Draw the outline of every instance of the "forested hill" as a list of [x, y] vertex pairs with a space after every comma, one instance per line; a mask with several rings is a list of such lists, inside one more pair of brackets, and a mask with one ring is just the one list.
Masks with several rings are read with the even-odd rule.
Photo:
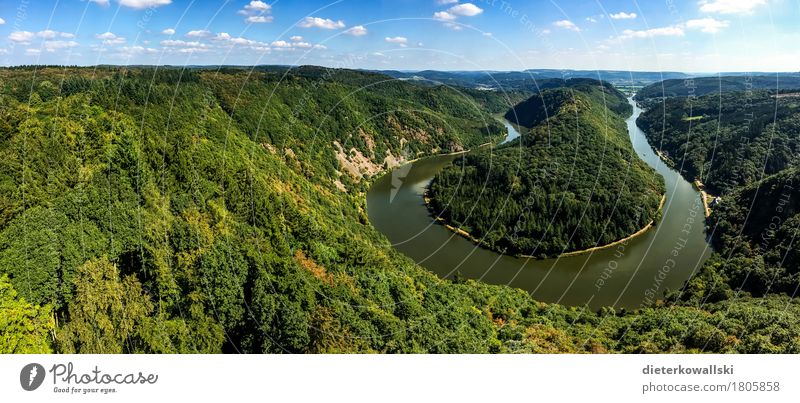
[[701, 96], [709, 94], [742, 91], [761, 90], [784, 91], [800, 90], [800, 73], [779, 73], [781, 74], [747, 76], [749, 75], [733, 76], [705, 77], [681, 79], [669, 79], [648, 85], [638, 91], [635, 96], [636, 100], [641, 102], [651, 99], [656, 99], [664, 97], [674, 97]]
[[705, 304], [700, 308], [679, 306], [655, 307], [628, 313], [605, 309], [598, 313], [534, 301], [525, 291], [475, 281], [443, 281], [400, 254], [367, 222], [364, 192], [370, 174], [391, 164], [387, 157], [465, 148], [495, 138], [496, 131], [481, 105], [501, 105], [503, 101], [486, 94], [474, 98], [457, 89], [419, 87], [374, 74], [309, 67], [276, 74], [280, 67], [263, 71], [95, 68], [0, 68], [0, 352], [159, 353], [272, 352], [656, 352], [701, 351], [732, 352], [798, 351], [800, 336], [800, 305], [786, 298], [750, 299]]
[[532, 126], [531, 130], [519, 139], [495, 150], [468, 154], [436, 176], [430, 186], [431, 206], [435, 213], [447, 222], [479, 239], [484, 246], [501, 252], [545, 257], [611, 243], [638, 231], [657, 218], [660, 199], [664, 192], [663, 179], [635, 155], [623, 120], [631, 111], [623, 94], [607, 84], [592, 80], [568, 80], [564, 87], [546, 90], [515, 106], [505, 116], [524, 126]]
[[717, 207], [711, 220], [716, 223], [715, 243], [720, 250], [726, 251], [731, 259], [722, 265], [722, 271], [734, 288], [740, 287], [757, 295], [780, 292], [794, 295], [800, 282], [800, 255], [798, 255], [797, 236], [800, 229], [800, 171], [796, 168], [790, 168], [763, 180], [741, 187], [727, 197], [726, 202]]
[[[716, 93], [698, 97], [676, 97], [663, 100], [641, 115], [637, 123], [645, 132], [651, 144], [662, 152], [690, 180], [701, 179], [708, 189], [722, 195], [713, 206], [711, 216], [707, 221], [715, 252], [694, 277], [688, 281], [686, 289], [674, 292], [670, 298], [682, 305], [700, 307], [710, 303], [722, 303], [737, 306], [743, 295], [760, 297], [748, 300], [782, 311], [774, 302], [782, 298], [788, 306], [796, 305], [800, 279], [800, 258], [797, 253], [797, 232], [800, 227], [800, 192], [797, 154], [800, 148], [800, 99], [794, 92], [777, 94], [773, 91], [757, 90]], [[766, 352], [785, 351], [775, 347], [779, 340], [793, 340], [791, 351], [800, 350], [800, 342], [780, 326], [770, 326], [749, 336], [758, 350]], [[752, 313], [751, 320], [760, 321], [758, 314]]]
[[[563, 108], [565, 103], [570, 102], [574, 97], [576, 91], [587, 95], [597, 102], [619, 115], [624, 116], [630, 115], [631, 107], [623, 95], [608, 83], [587, 79], [554, 80], [550, 85], [541, 92], [516, 105], [505, 113], [505, 119], [527, 128], [531, 128], [543, 122], [550, 117], [555, 115]], [[563, 90], [556, 91], [545, 91], [550, 88], [559, 88]], [[563, 89], [570, 89], [574, 91], [567, 91]]]
[[800, 96], [793, 94], [774, 95], [766, 91], [716, 93], [694, 98], [682, 97], [670, 98], [644, 112], [637, 121], [652, 145], [663, 152], [690, 181], [699, 178], [715, 192], [724, 193], [781, 171], [796, 161], [800, 149]]
[[673, 78], [689, 78], [687, 74], [676, 72], [652, 72], [630, 71], [598, 70], [532, 69], [522, 71], [436, 71], [432, 70], [418, 71], [380, 71], [383, 73], [398, 78], [431, 83], [441, 83], [470, 88], [479, 88], [499, 90], [519, 90], [538, 91], [548, 88], [552, 88], [552, 83], [569, 79], [581, 78], [606, 81], [618, 85], [642, 85]]

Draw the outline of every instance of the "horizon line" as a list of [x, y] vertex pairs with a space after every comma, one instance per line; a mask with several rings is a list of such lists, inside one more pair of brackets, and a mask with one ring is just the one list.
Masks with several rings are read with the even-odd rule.
[[566, 72], [570, 71], [583, 72], [616, 72], [639, 73], [676, 73], [694, 75], [704, 74], [706, 75], [739, 73], [746, 74], [760, 73], [767, 74], [800, 74], [800, 70], [796, 71], [764, 70], [691, 71], [669, 70], [638, 70], [616, 69], [591, 69], [569, 68], [529, 68], [522, 70], [482, 69], [471, 70], [467, 69], [454, 69], [450, 70], [424, 69], [390, 68], [386, 69], [338, 67], [313, 64], [186, 64], [182, 65], [168, 64], [113, 64], [107, 63], [88, 65], [34, 64], [21, 64], [0, 66], [0, 69], [46, 67], [75, 68], [122, 67], [167, 67], [190, 68], [213, 68], [234, 67], [238, 68], [275, 67], [297, 68], [302, 67], [318, 67], [322, 68], [360, 71], [395, 71], [412, 73], [429, 71], [450, 73], [471, 72], [477, 73], [486, 72], [508, 73], [532, 71], [559, 71]]

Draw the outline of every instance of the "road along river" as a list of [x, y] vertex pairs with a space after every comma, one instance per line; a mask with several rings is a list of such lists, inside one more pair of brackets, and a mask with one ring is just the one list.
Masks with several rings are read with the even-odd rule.
[[[654, 227], [622, 244], [580, 255], [543, 260], [519, 258], [500, 254], [480, 247], [436, 223], [423, 202], [423, 193], [433, 175], [459, 157], [450, 155], [426, 158], [398, 168], [376, 180], [367, 194], [368, 213], [371, 223], [387, 237], [395, 248], [441, 277], [450, 278], [456, 275], [495, 284], [502, 284], [523, 289], [540, 301], [595, 308], [606, 306], [637, 308], [662, 298], [665, 290], [680, 288], [693, 272], [700, 268], [711, 252], [704, 230], [704, 209], [699, 192], [677, 172], [666, 165], [651, 148], [644, 134], [634, 122], [642, 111], [630, 100], [635, 112], [627, 121], [628, 131], [635, 151], [644, 161], [665, 178], [666, 198], [661, 221]], [[519, 136], [512, 125], [508, 124], [509, 137]]]

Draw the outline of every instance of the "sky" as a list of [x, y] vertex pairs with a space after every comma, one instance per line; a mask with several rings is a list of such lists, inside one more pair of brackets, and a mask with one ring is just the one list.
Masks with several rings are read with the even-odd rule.
[[800, 0], [552, 0], [345, 0], [333, 1], [301, 0], [254, 1], [190, 0], [0, 0], [0, 65], [54, 64], [83, 65], [109, 64], [204, 65], [308, 64], [347, 68], [414, 70], [518, 70], [542, 68], [560, 69], [693, 72], [800, 71]]

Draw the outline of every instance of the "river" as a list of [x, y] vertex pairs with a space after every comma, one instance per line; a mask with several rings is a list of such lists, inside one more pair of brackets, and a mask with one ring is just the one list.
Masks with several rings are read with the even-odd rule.
[[[626, 122], [635, 153], [665, 178], [666, 198], [662, 220], [647, 232], [615, 247], [575, 256], [541, 260], [518, 258], [497, 253], [480, 247], [436, 223], [423, 202], [422, 195], [426, 186], [437, 172], [457, 158], [451, 155], [426, 158], [398, 168], [376, 180], [367, 194], [368, 213], [371, 223], [389, 239], [393, 247], [441, 277], [452, 278], [455, 274], [493, 284], [502, 284], [526, 290], [537, 300], [575, 306], [587, 306], [594, 309], [604, 306], [636, 308], [662, 298], [665, 290], [679, 288], [703, 263], [712, 252], [705, 236], [703, 208], [699, 192], [677, 172], [665, 164], [650, 147], [644, 134], [634, 123], [642, 110], [629, 100], [635, 111]], [[506, 124], [510, 137], [519, 135], [511, 124]]]

